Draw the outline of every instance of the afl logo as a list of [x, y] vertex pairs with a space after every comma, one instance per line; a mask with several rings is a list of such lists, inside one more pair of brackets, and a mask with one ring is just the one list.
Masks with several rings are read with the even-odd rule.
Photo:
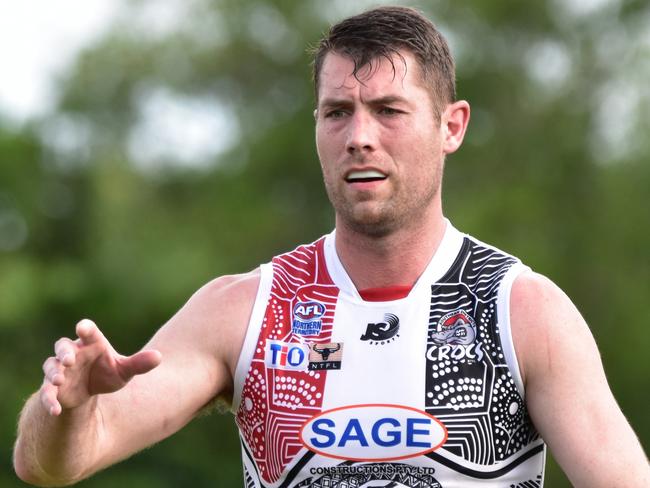
[[304, 322], [308, 322], [319, 319], [325, 312], [325, 307], [322, 303], [314, 301], [307, 302], [298, 302], [294, 308], [294, 317], [298, 320]]
[[313, 417], [302, 426], [300, 433], [300, 440], [307, 449], [327, 457], [352, 461], [387, 461], [405, 459], [422, 455], [437, 449], [447, 441], [447, 430], [441, 421], [423, 411], [410, 407], [391, 404], [361, 404], [331, 409]]
[[304, 336], [320, 334], [322, 326], [321, 317], [326, 313], [325, 305], [316, 301], [310, 301], [306, 302], [298, 302], [294, 307], [293, 312], [292, 333]]

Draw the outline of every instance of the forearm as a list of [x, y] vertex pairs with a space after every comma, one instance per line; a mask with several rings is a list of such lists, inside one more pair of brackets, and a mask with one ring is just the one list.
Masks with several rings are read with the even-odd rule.
[[[632, 429], [619, 411], [605, 412], [596, 422], [579, 422], [579, 426], [575, 431], [565, 435], [561, 441], [565, 444], [555, 449], [561, 453], [559, 463], [576, 488], [627, 488], [650, 487], [650, 465], [643, 449]], [[598, 446], [591, 449], [579, 446], [583, 440], [577, 437], [588, 439], [589, 446]], [[571, 452], [567, 452], [567, 445], [573, 447]]]
[[82, 405], [73, 409], [66, 409], [58, 416], [51, 416], [40, 402], [39, 393], [35, 393], [27, 402], [21, 414], [18, 429], [18, 437], [14, 451], [14, 467], [19, 477], [25, 481], [40, 486], [65, 486], [88, 476], [98, 469], [98, 454], [102, 439], [101, 416], [97, 403], [97, 396]]

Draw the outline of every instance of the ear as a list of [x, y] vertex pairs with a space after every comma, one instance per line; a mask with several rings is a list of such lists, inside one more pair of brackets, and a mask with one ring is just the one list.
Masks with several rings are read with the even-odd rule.
[[443, 138], [443, 152], [446, 154], [454, 153], [461, 145], [470, 119], [470, 107], [467, 101], [461, 100], [448, 105], [441, 117], [441, 126]]

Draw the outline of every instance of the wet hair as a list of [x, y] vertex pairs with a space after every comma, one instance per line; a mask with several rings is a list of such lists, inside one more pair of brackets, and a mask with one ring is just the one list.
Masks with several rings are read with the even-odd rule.
[[390, 62], [395, 73], [395, 59], [406, 62], [400, 51], [405, 50], [411, 53], [418, 62], [422, 83], [430, 90], [435, 111], [439, 116], [446, 104], [451, 103], [456, 100], [455, 75], [454, 62], [446, 40], [430, 21], [418, 11], [409, 7], [382, 6], [345, 19], [331, 27], [328, 32], [313, 50], [313, 79], [316, 98], [318, 98], [320, 74], [326, 55], [331, 52], [344, 56], [352, 60], [354, 64], [353, 75], [361, 82], [359, 75], [362, 69], [371, 75], [376, 67], [377, 61], [383, 58]]

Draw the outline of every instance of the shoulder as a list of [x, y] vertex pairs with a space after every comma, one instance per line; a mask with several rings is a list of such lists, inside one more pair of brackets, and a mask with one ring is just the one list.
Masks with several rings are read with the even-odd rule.
[[541, 312], [545, 315], [553, 312], [559, 304], [567, 305], [566, 301], [569, 300], [566, 295], [553, 281], [541, 274], [527, 270], [518, 275], [513, 284], [511, 295], [511, 310], [513, 314], [517, 314], [517, 319], [522, 320], [533, 321], [538, 318]]
[[151, 345], [163, 349], [185, 350], [191, 349], [195, 355], [210, 358], [232, 369], [238, 358], [245, 335], [260, 281], [260, 269], [243, 274], [222, 276], [212, 280], [197, 290], [181, 308], [154, 337]]
[[211, 281], [198, 290], [192, 299], [197, 303], [193, 306], [200, 310], [205, 310], [202, 315], [207, 319], [205, 324], [209, 329], [208, 334], [215, 339], [209, 342], [217, 347], [216, 355], [223, 358], [229, 370], [234, 371], [245, 337], [261, 278], [260, 267], [248, 273], [223, 276]]
[[259, 284], [261, 272], [259, 267], [250, 272], [242, 274], [228, 275], [221, 276], [210, 281], [200, 288], [191, 298], [189, 302], [198, 307], [222, 307], [228, 305], [234, 305], [238, 307], [245, 304], [254, 300]]
[[213, 279], [198, 289], [170, 321], [175, 322], [181, 321], [188, 326], [198, 323], [207, 325], [225, 315], [244, 313], [241, 310], [253, 305], [260, 279], [260, 270], [257, 269], [248, 273], [233, 275], [226, 275]]
[[260, 269], [243, 274], [221, 276], [210, 281], [197, 290], [178, 313], [185, 319], [192, 322], [196, 321], [208, 327], [218, 322], [223, 322], [223, 318], [232, 319], [245, 316], [247, 310], [252, 309], [260, 279]]
[[536, 377], [543, 378], [556, 371], [562, 365], [561, 361], [573, 359], [578, 360], [587, 353], [595, 352], [595, 342], [587, 324], [574, 304], [564, 291], [548, 278], [532, 271], [524, 271], [515, 280], [512, 287], [510, 299], [510, 317], [512, 334], [522, 376], [526, 385]]
[[186, 306], [190, 315], [196, 316], [208, 335], [218, 335], [219, 340], [212, 343], [218, 345], [227, 345], [229, 353], [233, 351], [233, 345], [242, 343], [255, 300], [261, 277], [260, 269], [258, 268], [248, 273], [233, 275], [225, 275], [212, 280], [204, 285], [191, 297]]

